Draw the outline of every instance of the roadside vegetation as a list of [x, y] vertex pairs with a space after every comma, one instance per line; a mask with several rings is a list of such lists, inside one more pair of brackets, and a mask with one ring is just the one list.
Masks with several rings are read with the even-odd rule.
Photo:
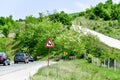
[[101, 67], [95, 66], [93, 64], [89, 64], [86, 60], [72, 60], [68, 61], [60, 62], [57, 64], [55, 64], [48, 67], [45, 67], [39, 70], [31, 79], [32, 80], [119, 80], [120, 78], [119, 73], [120, 75], [120, 70], [117, 70], [115, 73], [114, 70], [111, 68], [109, 69]]

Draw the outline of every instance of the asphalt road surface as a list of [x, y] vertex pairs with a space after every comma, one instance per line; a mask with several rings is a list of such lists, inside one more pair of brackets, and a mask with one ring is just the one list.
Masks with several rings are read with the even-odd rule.
[[[0, 80], [29, 80], [31, 76], [32, 76], [37, 72], [39, 68], [41, 68], [45, 66], [47, 66], [47, 61], [37, 62], [39, 61], [35, 62], [31, 62], [27, 64], [21, 63], [17, 64], [13, 64], [13, 62], [10, 66], [6, 66], [0, 65]], [[50, 62], [50, 64], [54, 64], [54, 62]]]

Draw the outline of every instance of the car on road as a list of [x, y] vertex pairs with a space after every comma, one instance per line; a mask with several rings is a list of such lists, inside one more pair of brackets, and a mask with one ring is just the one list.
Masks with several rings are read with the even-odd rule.
[[14, 64], [18, 63], [19, 62], [29, 63], [29, 60], [27, 55], [25, 54], [27, 53], [16, 53], [14, 56]]
[[34, 60], [32, 55], [29, 55], [28, 58], [29, 62], [33, 62]]
[[0, 64], [1, 64], [5, 65], [3, 66], [10, 65], [10, 58], [5, 54], [7, 53], [1, 52], [0, 53]]

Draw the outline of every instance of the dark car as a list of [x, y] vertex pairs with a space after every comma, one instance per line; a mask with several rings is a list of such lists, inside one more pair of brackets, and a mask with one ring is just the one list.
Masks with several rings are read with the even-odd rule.
[[25, 53], [16, 53], [14, 57], [14, 63], [22, 62], [27, 63], [29, 62], [28, 57]]
[[30, 62], [33, 62], [34, 60], [32, 55], [29, 55], [28, 58]]
[[5, 65], [3, 66], [10, 65], [10, 60], [6, 54], [7, 53], [1, 52], [0, 53], [0, 64], [1, 64]]

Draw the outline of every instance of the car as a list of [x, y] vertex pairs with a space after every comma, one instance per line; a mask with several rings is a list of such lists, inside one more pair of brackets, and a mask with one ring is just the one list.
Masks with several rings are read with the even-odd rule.
[[21, 53], [16, 53], [14, 56], [14, 64], [18, 63], [19, 62], [29, 63], [28, 56], [27, 57], [26, 53], [23, 53], [19, 52]]
[[10, 65], [10, 58], [5, 54], [7, 53], [1, 52], [0, 53], [0, 64], [1, 64], [5, 65], [3, 66]]
[[32, 55], [29, 55], [28, 58], [30, 62], [33, 62], [34, 60]]

